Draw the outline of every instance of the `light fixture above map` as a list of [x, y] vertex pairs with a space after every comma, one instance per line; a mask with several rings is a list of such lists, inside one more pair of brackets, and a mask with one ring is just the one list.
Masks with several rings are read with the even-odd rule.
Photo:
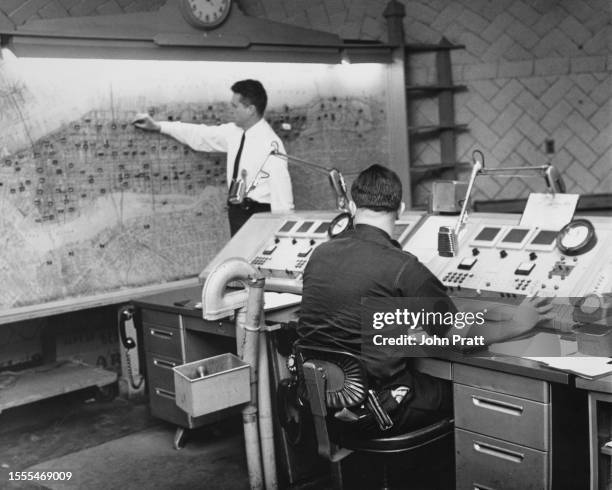
[[294, 62], [341, 63], [343, 54], [349, 57], [352, 63], [369, 62], [391, 62], [392, 45], [370, 41], [344, 41], [338, 35], [328, 32], [309, 29], [244, 15], [235, 5], [226, 22], [213, 31], [203, 31], [186, 22], [180, 10], [178, 0], [169, 0], [158, 11], [113, 15], [33, 20], [13, 30], [0, 31], [2, 46], [9, 48], [19, 57], [97, 58], [108, 59], [155, 59]]

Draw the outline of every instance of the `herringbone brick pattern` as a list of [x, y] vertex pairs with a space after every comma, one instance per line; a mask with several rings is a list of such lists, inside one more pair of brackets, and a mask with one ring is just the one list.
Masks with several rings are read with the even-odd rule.
[[[457, 134], [458, 161], [470, 161], [472, 151], [477, 148], [484, 152], [487, 166], [519, 166], [551, 163], [561, 170], [570, 192], [583, 193], [612, 192], [612, 108], [611, 104], [612, 86], [610, 48], [612, 42], [609, 24], [611, 7], [607, 2], [531, 1], [503, 0], [496, 2], [462, 0], [451, 2], [406, 2], [415, 7], [406, 23], [407, 35], [411, 41], [434, 42], [443, 34], [453, 42], [465, 44], [466, 49], [452, 52], [454, 82], [467, 85], [468, 91], [456, 95], [455, 104], [458, 122], [468, 124], [469, 131]], [[541, 179], [510, 179], [485, 177], [479, 180], [475, 194], [476, 199], [508, 199], [524, 196], [530, 190], [543, 190]], [[416, 55], [411, 58], [408, 72], [412, 83], [433, 83], [436, 76], [433, 55]], [[411, 125], [437, 124], [437, 101], [432, 98], [415, 100], [410, 111]], [[440, 161], [439, 148], [435, 139], [413, 142], [413, 166]], [[415, 194], [417, 202], [424, 203], [430, 189], [426, 180], [418, 185]], [[551, 154], [544, 153], [546, 140], [554, 140], [555, 151]]]
[[143, 11], [157, 10], [166, 0], [0, 0], [0, 26], [5, 27], [19, 26], [29, 20], [35, 19], [56, 18], [75, 16], [84, 16], [114, 14]]
[[[484, 151], [487, 167], [553, 164], [562, 171], [569, 191], [579, 193], [612, 192], [612, 136], [611, 113], [612, 80], [609, 73], [597, 72], [548, 77], [516, 77], [474, 81], [469, 86], [469, 91], [456, 96], [457, 120], [469, 125], [469, 131], [457, 134], [457, 153], [460, 161], [470, 161], [471, 152], [477, 148]], [[543, 190], [543, 181], [536, 179], [528, 180], [483, 178], [479, 181], [476, 199], [508, 199], [525, 195], [526, 190]], [[415, 143], [413, 149], [414, 163], [421, 165], [440, 161], [439, 150], [436, 139]], [[433, 99], [419, 101], [412, 112], [416, 124], [435, 124], [437, 120], [437, 102]], [[548, 138], [554, 141], [555, 150], [553, 154], [545, 154], [545, 145]], [[420, 188], [421, 199], [426, 189]]]

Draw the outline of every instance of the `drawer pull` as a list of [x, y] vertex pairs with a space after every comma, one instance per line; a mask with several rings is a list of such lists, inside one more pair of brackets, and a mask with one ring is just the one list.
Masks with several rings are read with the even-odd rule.
[[150, 335], [160, 337], [166, 339], [170, 339], [174, 336], [173, 332], [166, 331], [162, 330], [158, 330], [151, 328], [150, 331]]
[[169, 391], [159, 388], [155, 388], [155, 393], [159, 396], [167, 398], [174, 400], [175, 396], [175, 394], [173, 392]]
[[516, 463], [522, 463], [524, 456], [523, 454], [507, 450], [483, 443], [478, 442], [474, 442], [473, 446], [475, 451], [488, 455]]
[[472, 401], [474, 405], [480, 408], [496, 411], [507, 414], [517, 416], [521, 416], [524, 410], [524, 407], [497, 400], [481, 397], [472, 396]]
[[171, 369], [175, 367], [177, 365], [175, 362], [158, 359], [153, 359], [153, 364], [159, 367], [167, 369]]
[[487, 487], [476, 484], [473, 488], [473, 490], [496, 490], [491, 487]]

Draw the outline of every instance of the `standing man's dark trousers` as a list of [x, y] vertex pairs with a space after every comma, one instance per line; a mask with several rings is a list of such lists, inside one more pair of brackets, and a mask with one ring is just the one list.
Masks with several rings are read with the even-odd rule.
[[228, 204], [228, 215], [230, 226], [230, 230], [231, 236], [234, 236], [237, 232], [253, 214], [263, 212], [270, 212], [271, 208], [270, 204], [264, 203], [260, 203], [246, 197], [241, 204]]

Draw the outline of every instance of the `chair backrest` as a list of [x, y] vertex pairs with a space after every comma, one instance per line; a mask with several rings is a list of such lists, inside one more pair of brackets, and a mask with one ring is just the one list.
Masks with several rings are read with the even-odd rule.
[[331, 461], [338, 461], [348, 455], [351, 451], [337, 447], [330, 439], [327, 423], [328, 408], [334, 412], [362, 405], [366, 401], [368, 391], [367, 374], [362, 362], [358, 357], [351, 353], [334, 349], [296, 344], [295, 346], [298, 370], [298, 375], [303, 379], [314, 423], [317, 440], [319, 454]]

